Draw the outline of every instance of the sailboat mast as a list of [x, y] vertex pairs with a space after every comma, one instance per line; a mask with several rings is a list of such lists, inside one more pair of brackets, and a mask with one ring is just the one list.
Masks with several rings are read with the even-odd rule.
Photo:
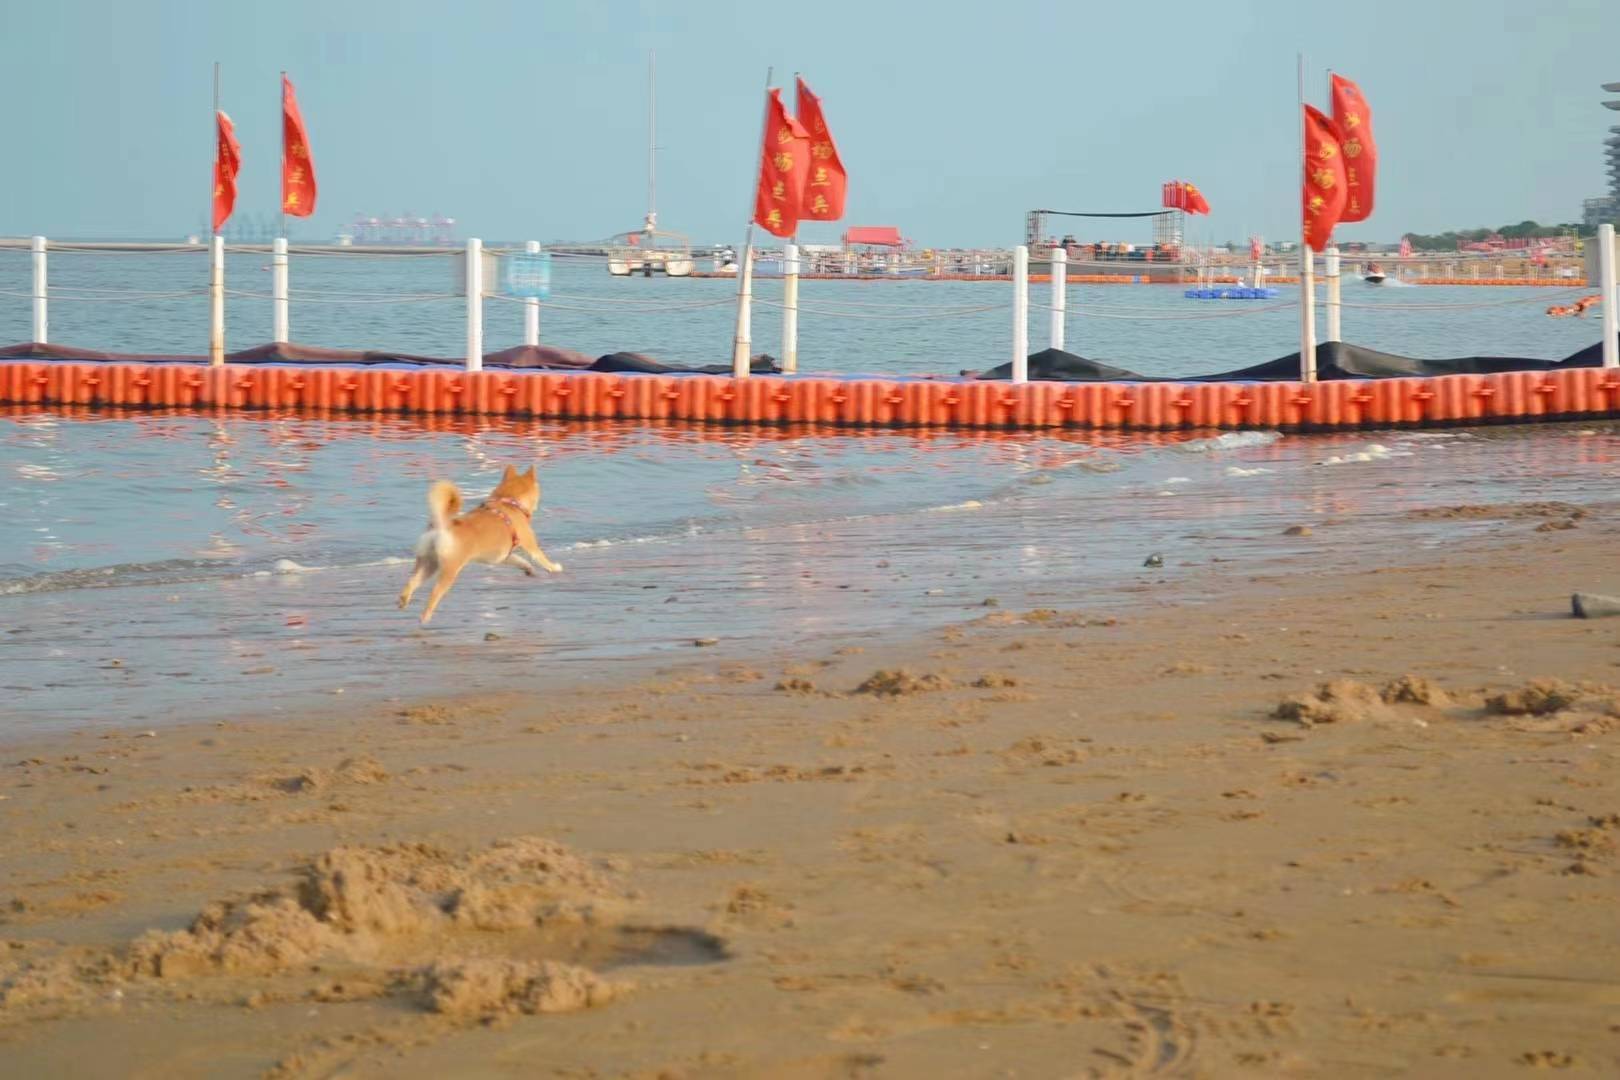
[[647, 228], [649, 232], [656, 228], [656, 95], [655, 91], [656, 77], [656, 50], [649, 50], [649, 104], [648, 109], [649, 131], [648, 178], [648, 203]]

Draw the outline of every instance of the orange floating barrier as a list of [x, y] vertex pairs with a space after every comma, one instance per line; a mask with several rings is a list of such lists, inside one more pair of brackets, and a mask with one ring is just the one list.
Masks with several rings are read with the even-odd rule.
[[501, 418], [676, 421], [706, 424], [808, 424], [879, 427], [1178, 430], [1194, 428], [1320, 430], [1506, 422], [1620, 416], [1620, 372], [1600, 368], [1319, 382], [1122, 383], [802, 377], [758, 375], [739, 380], [728, 376], [544, 371], [307, 367], [123, 363], [90, 361], [0, 362], [0, 404], [148, 410], [411, 414]]

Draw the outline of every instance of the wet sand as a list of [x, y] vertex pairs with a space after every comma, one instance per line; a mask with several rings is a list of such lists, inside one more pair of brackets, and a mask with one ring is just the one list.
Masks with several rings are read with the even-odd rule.
[[1440, 563], [1436, 552], [1391, 552], [1384, 567], [1340, 570], [1330, 533], [1316, 532], [1324, 573], [1259, 576], [1225, 563], [1199, 567], [1200, 605], [1158, 601], [1149, 576], [1128, 608], [1086, 600], [1031, 613], [989, 603], [925, 638], [773, 658], [724, 642], [650, 678], [614, 686], [553, 683], [538, 665], [531, 693], [493, 697], [457, 692], [404, 708], [352, 708], [283, 719], [55, 735], [0, 747], [0, 1071], [19, 1076], [1086, 1076], [1090, 1075], [1511, 1076], [1542, 1068], [1609, 1076], [1620, 1070], [1620, 622], [1570, 619], [1570, 591], [1620, 592], [1615, 514], [1498, 509], [1457, 512], [1500, 522]]

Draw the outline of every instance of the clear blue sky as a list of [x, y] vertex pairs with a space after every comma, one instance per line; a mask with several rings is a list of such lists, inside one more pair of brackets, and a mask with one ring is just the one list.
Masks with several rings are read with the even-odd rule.
[[224, 63], [224, 107], [236, 121], [244, 157], [239, 210], [272, 213], [278, 200], [278, 70], [287, 68], [300, 92], [321, 185], [319, 213], [301, 235], [327, 237], [357, 212], [445, 213], [461, 220], [464, 234], [506, 239], [596, 238], [638, 225], [646, 203], [646, 52], [658, 50], [660, 222], [700, 240], [739, 240], [746, 219], [766, 66], [784, 86], [801, 69], [821, 95], [851, 177], [848, 224], [896, 224], [925, 246], [1014, 244], [1028, 207], [1105, 210], [1152, 209], [1162, 180], [1178, 176], [1198, 183], [1214, 206], [1209, 238], [1282, 237], [1297, 231], [1295, 52], [1306, 52], [1308, 96], [1322, 105], [1327, 66], [1359, 80], [1370, 102], [1383, 163], [1376, 212], [1368, 223], [1340, 228], [1340, 238], [1378, 238], [1519, 220], [1574, 221], [1582, 198], [1603, 194], [1602, 137], [1620, 115], [1601, 109], [1599, 83], [1620, 79], [1620, 0], [1352, 0], [1342, 6], [1267, 2], [1093, 4], [1076, 0], [744, 2], [308, 0], [214, 4], [123, 0], [0, 0], [7, 101], [0, 113], [0, 235], [177, 237], [198, 228], [209, 194], [211, 61]]

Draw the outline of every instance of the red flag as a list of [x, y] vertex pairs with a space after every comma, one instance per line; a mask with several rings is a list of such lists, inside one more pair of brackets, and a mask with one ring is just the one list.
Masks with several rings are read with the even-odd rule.
[[1210, 214], [1210, 207], [1207, 201], [1197, 187], [1189, 182], [1184, 185], [1185, 209], [1192, 214]]
[[1172, 207], [1172, 190], [1170, 182], [1166, 182], [1161, 185], [1161, 206], [1168, 208]]
[[810, 174], [804, 189], [804, 203], [801, 216], [806, 219], [832, 221], [844, 217], [847, 174], [825, 120], [820, 100], [800, 77], [797, 81], [797, 118], [810, 136]]
[[233, 211], [237, 192], [236, 179], [240, 166], [240, 147], [234, 135], [233, 123], [224, 111], [216, 111], [217, 139], [213, 202], [213, 231], [217, 233]]
[[1330, 243], [1333, 227], [1338, 222], [1347, 202], [1347, 186], [1340, 132], [1332, 120], [1310, 105], [1304, 105], [1305, 139], [1302, 205], [1305, 239], [1312, 249], [1320, 251]]
[[792, 238], [797, 228], [811, 156], [811, 139], [804, 127], [786, 111], [778, 88], [768, 90], [764, 143], [762, 147], [754, 221], [777, 237]]
[[314, 212], [317, 192], [313, 163], [309, 150], [307, 135], [292, 84], [283, 74], [282, 81], [283, 124], [282, 189], [282, 213], [306, 218]]
[[1367, 219], [1373, 211], [1377, 153], [1373, 135], [1369, 109], [1357, 84], [1334, 73], [1331, 77], [1331, 103], [1333, 119], [1340, 129], [1346, 168], [1347, 204], [1340, 220], [1344, 222], [1355, 222]]

